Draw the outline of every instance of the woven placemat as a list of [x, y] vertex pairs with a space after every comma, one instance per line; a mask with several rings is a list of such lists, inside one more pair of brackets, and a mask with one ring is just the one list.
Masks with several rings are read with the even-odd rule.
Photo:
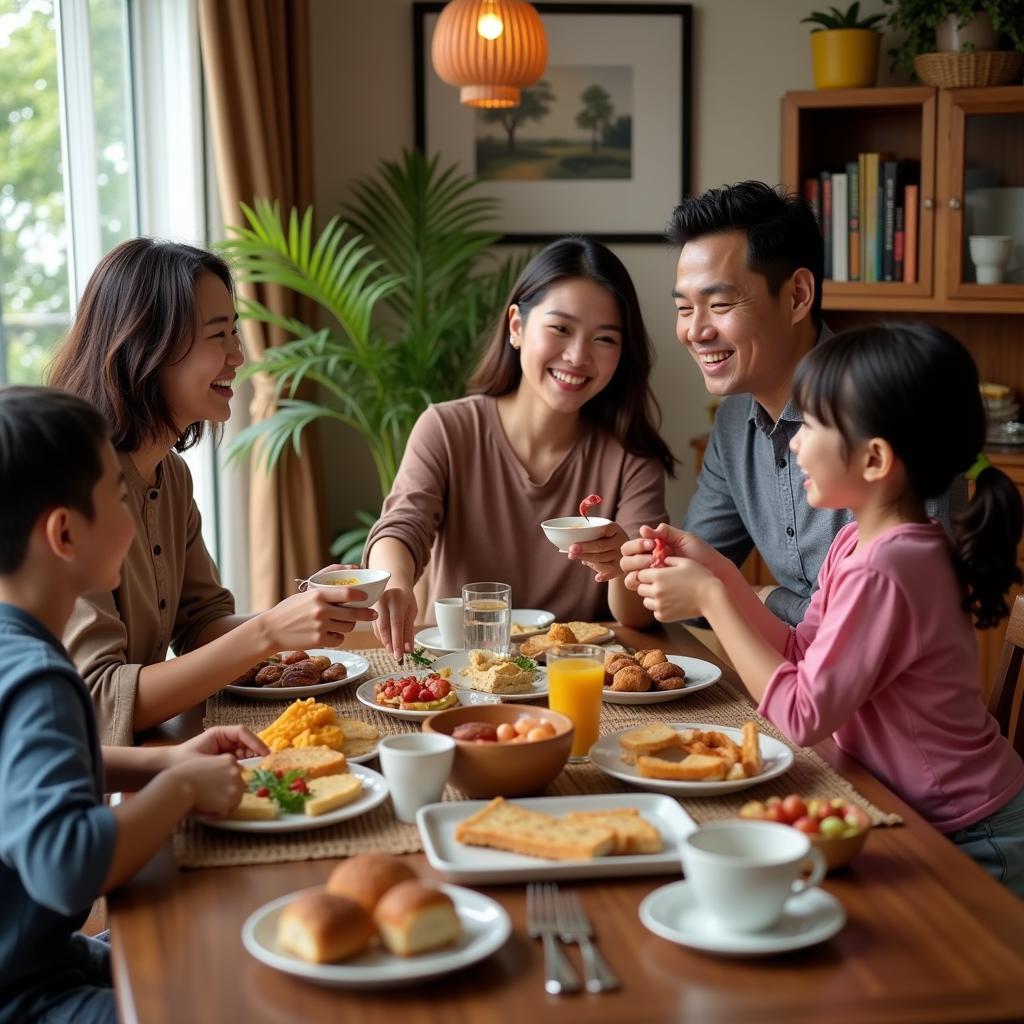
[[[748, 702], [724, 680], [677, 702], [648, 705], [602, 704], [601, 735], [659, 720], [671, 722], [699, 722], [736, 727], [755, 716], [760, 730], [788, 745], [794, 752], [794, 764], [784, 775], [732, 795], [701, 798], [681, 798], [679, 802], [698, 823], [734, 817], [745, 802], [797, 792], [806, 797], [839, 797], [863, 808], [876, 825], [897, 825], [902, 819], [875, 806], [812, 750], [794, 746], [768, 722], [754, 714]], [[421, 851], [422, 847], [417, 827], [396, 821], [387, 802], [371, 812], [332, 826], [300, 833], [259, 835], [221, 831], [189, 818], [174, 834], [174, 855], [182, 867], [209, 867], [341, 857], [371, 851], [399, 854]], [[204, 728], [220, 724], [243, 724], [257, 732], [273, 721], [289, 701], [251, 701], [222, 691], [208, 700]], [[625, 792], [636, 792], [633, 787], [609, 776], [591, 764], [568, 765], [543, 793], [552, 796]], [[372, 723], [384, 735], [418, 730], [417, 723], [370, 710], [356, 700], [353, 685], [317, 697], [334, 707], [339, 716], [356, 717]], [[399, 666], [382, 649], [359, 652], [369, 661], [371, 676], [395, 672]], [[462, 793], [447, 786], [442, 799], [453, 801], [465, 799]]]

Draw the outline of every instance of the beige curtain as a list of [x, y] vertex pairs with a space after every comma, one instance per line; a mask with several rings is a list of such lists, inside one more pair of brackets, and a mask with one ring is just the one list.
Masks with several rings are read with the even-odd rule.
[[[239, 203], [265, 197], [278, 200], [285, 212], [294, 206], [304, 209], [312, 202], [312, 162], [308, 0], [199, 0], [200, 39], [223, 218], [227, 224], [244, 222]], [[304, 432], [302, 458], [288, 450], [270, 475], [254, 469], [250, 492], [251, 607], [264, 609], [295, 590], [294, 578], [307, 576], [324, 563], [323, 498], [316, 483], [320, 457], [314, 427]], [[278, 287], [243, 285], [239, 291], [282, 314], [313, 322], [309, 301]], [[243, 332], [247, 356], [251, 360], [286, 339], [281, 330], [247, 320]], [[267, 379], [255, 379], [251, 415], [253, 423], [266, 418], [274, 412], [273, 388]]]

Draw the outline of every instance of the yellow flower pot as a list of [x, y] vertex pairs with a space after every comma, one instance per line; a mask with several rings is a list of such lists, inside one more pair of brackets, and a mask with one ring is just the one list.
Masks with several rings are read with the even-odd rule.
[[815, 87], [819, 89], [873, 87], [876, 81], [881, 34], [873, 29], [836, 29], [813, 32], [810, 36]]

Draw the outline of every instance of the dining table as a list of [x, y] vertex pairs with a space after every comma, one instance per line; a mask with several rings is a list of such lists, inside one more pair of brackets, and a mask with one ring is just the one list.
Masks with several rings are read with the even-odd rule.
[[[652, 891], [682, 878], [679, 867], [659, 876], [574, 880], [560, 884], [576, 894], [593, 923], [599, 948], [622, 983], [616, 991], [552, 996], [545, 991], [542, 943], [528, 936], [526, 884], [473, 885], [505, 908], [513, 923], [510, 939], [489, 957], [460, 971], [410, 985], [363, 989], [329, 988], [283, 973], [254, 959], [242, 946], [242, 924], [256, 909], [281, 896], [325, 882], [338, 858], [193, 869], [178, 867], [169, 842], [134, 880], [108, 897], [113, 973], [122, 1024], [323, 1022], [485, 1024], [561, 1021], [603, 1024], [685, 1021], [703, 1024], [745, 1021], [831, 1024], [1024, 1020], [1024, 905], [830, 739], [818, 744], [815, 751], [872, 804], [902, 818], [902, 824], [874, 827], [861, 853], [844, 869], [827, 875], [822, 887], [841, 902], [848, 920], [835, 936], [809, 948], [763, 957], [717, 955], [678, 945], [648, 931], [638, 916], [639, 905]], [[747, 700], [739, 677], [679, 624], [642, 631], [612, 625], [621, 644], [703, 659], [721, 666], [723, 691], [733, 700]], [[202, 708], [172, 722], [164, 737], [181, 738], [201, 729]], [[422, 877], [443, 881], [420, 852], [402, 855]], [[370, 648], [378, 644], [371, 632], [349, 635], [346, 649]], [[578, 949], [567, 954], [579, 966]]]

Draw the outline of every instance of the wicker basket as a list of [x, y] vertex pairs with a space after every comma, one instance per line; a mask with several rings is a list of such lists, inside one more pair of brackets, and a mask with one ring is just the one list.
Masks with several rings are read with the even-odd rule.
[[1024, 54], [1010, 51], [981, 51], [958, 53], [924, 53], [914, 57], [914, 69], [918, 77], [924, 84], [944, 88], [1000, 86], [1019, 82], [1024, 68]]

